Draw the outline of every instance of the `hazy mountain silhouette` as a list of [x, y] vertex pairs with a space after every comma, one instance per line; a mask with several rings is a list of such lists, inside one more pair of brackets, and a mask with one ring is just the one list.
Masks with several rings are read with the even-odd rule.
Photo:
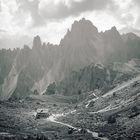
[[63, 80], [67, 77], [74, 71], [78, 71], [91, 64], [103, 64], [105, 68], [111, 63], [118, 62], [122, 63], [127, 62], [133, 58], [140, 58], [140, 38], [132, 33], [122, 35], [117, 31], [116, 27], [112, 27], [110, 30], [100, 33], [96, 27], [90, 21], [83, 18], [79, 21], [75, 21], [72, 25], [71, 30], [68, 30], [66, 34], [62, 40], [61, 40], [59, 45], [54, 45], [50, 43], [46, 44], [42, 42], [39, 36], [36, 36], [33, 40], [33, 44], [32, 49], [26, 45], [21, 49], [17, 49], [12, 51], [10, 50], [0, 50], [0, 92], [1, 100], [5, 100], [11, 97], [15, 98], [19, 98], [24, 97], [32, 93], [37, 89], [40, 94], [44, 92], [49, 84], [54, 82], [58, 83]]

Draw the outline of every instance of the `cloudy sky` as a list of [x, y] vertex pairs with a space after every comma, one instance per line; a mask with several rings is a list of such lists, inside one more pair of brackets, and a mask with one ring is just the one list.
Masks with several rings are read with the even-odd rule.
[[68, 28], [70, 28], [74, 20], [78, 20], [84, 17], [92, 21], [95, 26], [98, 27], [99, 31], [103, 31], [108, 29], [112, 27], [112, 26], [116, 26], [121, 33], [126, 32], [133, 32], [140, 35], [140, 0], [0, 0], [0, 48], [9, 48], [22, 47], [24, 43], [31, 45], [32, 39], [35, 35], [40, 35], [43, 41], [50, 42], [58, 44], [60, 40], [66, 32]]

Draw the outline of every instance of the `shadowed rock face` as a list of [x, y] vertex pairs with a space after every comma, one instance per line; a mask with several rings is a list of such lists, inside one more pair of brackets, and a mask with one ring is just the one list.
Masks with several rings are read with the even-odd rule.
[[[128, 80], [129, 79], [140, 73], [140, 69], [138, 68], [140, 65], [140, 60], [136, 59], [133, 59], [127, 63], [115, 62], [114, 63], [107, 66], [100, 64], [90, 64], [90, 65], [83, 68], [78, 71], [73, 71], [60, 82], [56, 83], [51, 83], [48, 87], [45, 93], [43, 94], [48, 94], [48, 95], [52, 93], [52, 94], [56, 93], [66, 95], [77, 95], [79, 94], [88, 92], [93, 91], [96, 89], [97, 89], [104, 93], [116, 86], [116, 85]], [[51, 93], [50, 91], [51, 89]]]
[[126, 62], [133, 58], [140, 58], [139, 50], [140, 38], [134, 35], [128, 35], [128, 34], [121, 36], [115, 27], [103, 33], [99, 33], [97, 29], [90, 21], [83, 18], [79, 21], [75, 21], [72, 25], [71, 30], [69, 30], [61, 41], [59, 45], [55, 45], [42, 43], [40, 37], [36, 36], [33, 40], [33, 46], [31, 50], [27, 45], [24, 48], [11, 51], [7, 50], [1, 50], [0, 53], [0, 83], [1, 99], [5, 100], [10, 98], [10, 97], [14, 98], [18, 98], [23, 97], [30, 94], [37, 89], [39, 93], [43, 93], [46, 89], [49, 84], [54, 82], [58, 83], [70, 75], [72, 71], [78, 71], [91, 64], [101, 63], [106, 66], [110, 63], [117, 62]]

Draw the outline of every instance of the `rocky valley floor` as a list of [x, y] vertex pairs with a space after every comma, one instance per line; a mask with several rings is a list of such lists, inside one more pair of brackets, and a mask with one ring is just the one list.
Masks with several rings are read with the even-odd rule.
[[[119, 85], [113, 89], [106, 93], [102, 95], [99, 90], [94, 90], [96, 91], [86, 93], [79, 96], [68, 96], [56, 95], [30, 96], [24, 100], [16, 101], [10, 101], [0, 102], [0, 139], [3, 140], [7, 139], [18, 140], [22, 139], [25, 140], [88, 140], [139, 140], [140, 138], [140, 76], [134, 78]], [[49, 118], [41, 119], [35, 119], [36, 113], [38, 109], [48, 109], [50, 114]]]

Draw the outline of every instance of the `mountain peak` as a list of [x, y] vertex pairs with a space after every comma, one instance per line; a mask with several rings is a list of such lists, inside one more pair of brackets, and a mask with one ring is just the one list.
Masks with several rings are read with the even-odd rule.
[[80, 19], [82, 20], [76, 21], [78, 20], [74, 21], [74, 23], [72, 25], [71, 30], [68, 29], [66, 34], [62, 40], [61, 40], [60, 44], [63, 46], [62, 44], [64, 43], [65, 44], [66, 42], [66, 45], [69, 41], [69, 43], [71, 42], [75, 42], [75, 44], [82, 44], [79, 42], [82, 42], [88, 38], [90, 39], [91, 38], [93, 39], [97, 37], [98, 35], [98, 31], [96, 27], [94, 26], [90, 20], [86, 20], [85, 18]]
[[111, 29], [107, 30], [103, 33], [100, 33], [110, 37], [119, 37], [120, 39], [120, 34], [115, 26], [114, 25]]
[[111, 29], [111, 30], [116, 31], [117, 31], [116, 25], [115, 27], [114, 25]]
[[140, 40], [140, 37], [135, 34], [131, 32], [125, 34], [124, 35], [123, 33], [122, 38], [125, 42], [131, 39], [132, 40]]
[[73, 25], [72, 23], [72, 27], [71, 31], [76, 30], [82, 30], [80, 31], [84, 30], [88, 30], [86, 31], [93, 29], [91, 30], [95, 30], [93, 31], [97, 33], [98, 32], [97, 28], [93, 25], [91, 21], [84, 18], [82, 18], [82, 19], [78, 21], [74, 21]]
[[41, 40], [39, 35], [38, 35], [34, 37], [33, 42], [33, 48], [40, 48], [42, 45]]

